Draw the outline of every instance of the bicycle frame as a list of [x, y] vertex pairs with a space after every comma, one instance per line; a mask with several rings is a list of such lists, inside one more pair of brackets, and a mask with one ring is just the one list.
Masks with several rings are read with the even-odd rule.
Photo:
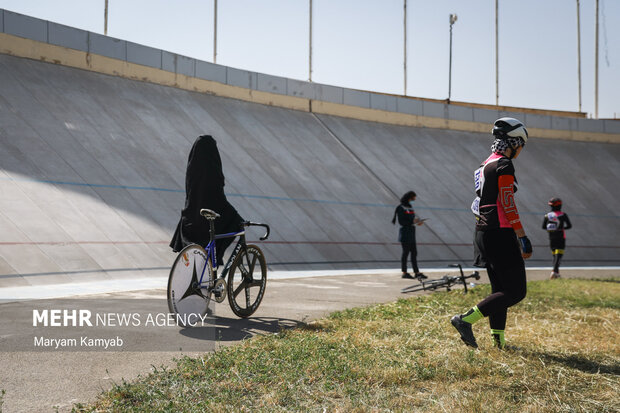
[[[214, 235], [214, 224], [213, 220], [210, 220], [210, 240], [205, 249], [207, 256], [198, 283], [200, 287], [207, 284], [209, 289], [213, 288], [214, 286], [212, 282], [220, 278], [224, 279], [226, 276], [237, 256], [242, 249], [247, 250], [247, 245], [245, 235], [245, 229], [235, 232]], [[234, 238], [238, 236], [239, 240], [236, 245], [224, 268], [220, 277], [218, 277], [217, 272], [220, 263], [217, 261], [216, 240], [228, 238]], [[209, 279], [208, 282], [203, 282], [205, 269], [207, 269], [208, 261], [211, 260], [213, 272], [213, 280]], [[263, 240], [268, 237], [270, 230], [269, 225], [251, 222], [245, 222], [241, 225], [245, 227], [252, 226], [261, 226], [267, 228], [267, 233], [259, 239]]]
[[[241, 249], [246, 247], [245, 230], [242, 231], [215, 235], [209, 242], [205, 248], [207, 255], [204, 266], [201, 273], [199, 281], [199, 285], [202, 286], [208, 283], [208, 288], [213, 288], [212, 281], [218, 279], [218, 268], [220, 264], [217, 259], [216, 243], [215, 240], [240, 236], [240, 238], [232, 254], [226, 264], [220, 278], [224, 278]], [[213, 273], [214, 275], [212, 280], [203, 281], [209, 259], [211, 261]]]

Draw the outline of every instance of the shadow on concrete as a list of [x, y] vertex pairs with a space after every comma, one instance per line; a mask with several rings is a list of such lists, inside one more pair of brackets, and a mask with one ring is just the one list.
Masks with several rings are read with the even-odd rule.
[[[305, 323], [297, 320], [282, 318], [265, 317], [249, 318], [245, 319], [222, 317], [215, 317], [214, 322], [214, 326], [216, 329], [216, 335], [215, 339], [220, 342], [227, 343], [236, 342], [257, 335], [276, 333], [286, 329], [290, 329], [306, 325]], [[187, 328], [180, 330], [180, 334], [189, 337], [201, 339], [204, 336], [195, 328]]]

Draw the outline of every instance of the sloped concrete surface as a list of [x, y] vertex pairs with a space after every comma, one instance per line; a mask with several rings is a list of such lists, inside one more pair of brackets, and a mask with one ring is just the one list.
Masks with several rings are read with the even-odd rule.
[[[418, 230], [419, 260], [422, 267], [458, 262], [470, 265], [473, 220], [468, 208], [473, 197], [472, 172], [489, 153], [490, 135], [431, 129], [393, 126], [281, 109], [108, 76], [0, 54], [0, 283], [0, 287], [143, 277], [165, 277], [174, 257], [167, 245], [183, 205], [186, 158], [194, 138], [203, 133], [216, 137], [222, 155], [229, 199], [245, 218], [271, 224], [271, 240], [261, 244], [272, 270], [317, 270], [347, 268], [393, 268], [399, 265], [400, 246], [396, 243], [397, 229], [390, 221], [399, 196], [411, 188], [418, 193], [417, 214], [430, 220]], [[520, 189], [516, 197], [526, 228], [536, 246], [532, 263], [539, 266], [550, 262], [545, 234], [540, 228], [548, 197], [561, 196], [575, 228], [568, 233], [567, 264], [617, 265], [620, 261], [618, 193], [614, 188], [620, 177], [620, 145], [532, 139], [516, 163]], [[258, 232], [248, 238], [258, 240]]]

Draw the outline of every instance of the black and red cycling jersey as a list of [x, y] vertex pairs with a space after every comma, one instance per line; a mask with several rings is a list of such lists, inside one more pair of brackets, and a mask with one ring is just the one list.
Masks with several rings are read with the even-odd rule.
[[511, 228], [516, 231], [523, 228], [519, 217], [514, 198], [514, 194], [517, 190], [514, 166], [509, 158], [499, 153], [492, 153], [474, 173], [475, 188], [477, 197], [472, 204], [472, 210], [476, 216], [476, 230], [483, 231], [500, 228]]

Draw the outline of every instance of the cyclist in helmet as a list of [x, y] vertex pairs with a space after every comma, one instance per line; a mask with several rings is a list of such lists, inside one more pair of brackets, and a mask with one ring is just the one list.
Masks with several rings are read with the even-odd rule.
[[542, 226], [542, 229], [547, 230], [549, 235], [550, 247], [553, 257], [553, 270], [550, 276], [551, 279], [555, 279], [560, 277], [559, 268], [561, 259], [564, 253], [565, 247], [565, 231], [573, 227], [567, 215], [561, 211], [562, 205], [562, 199], [554, 197], [549, 200], [548, 204], [552, 211], [545, 215]]
[[465, 344], [477, 348], [477, 343], [472, 330], [472, 324], [485, 317], [489, 318], [492, 338], [495, 346], [501, 349], [505, 347], [504, 333], [508, 308], [520, 302], [526, 296], [526, 277], [524, 261], [532, 255], [532, 246], [522, 226], [514, 199], [517, 184], [513, 162], [520, 154], [528, 139], [527, 131], [523, 123], [516, 119], [507, 117], [496, 120], [492, 132], [495, 138], [491, 148], [491, 154], [474, 173], [475, 192], [477, 196], [472, 205], [476, 220], [474, 243], [476, 258], [474, 265], [486, 268], [492, 289], [492, 293], [466, 312], [452, 317], [451, 323], [458, 331]]

